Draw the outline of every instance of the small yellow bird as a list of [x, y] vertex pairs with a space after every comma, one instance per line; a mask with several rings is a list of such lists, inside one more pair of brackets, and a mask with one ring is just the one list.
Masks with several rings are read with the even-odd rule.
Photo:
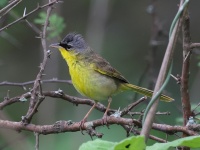
[[[104, 123], [106, 123], [105, 119], [106, 119], [108, 109], [112, 100], [112, 96], [118, 93], [125, 91], [133, 91], [144, 95], [148, 97], [152, 97], [153, 91], [131, 84], [115, 69], [111, 66], [109, 62], [104, 59], [92, 50], [88, 45], [80, 34], [73, 33], [69, 33], [60, 43], [51, 44], [50, 47], [58, 48], [69, 67], [69, 70], [72, 82], [77, 91], [84, 96], [88, 97], [96, 102], [104, 100], [108, 99], [108, 105], [103, 117]], [[96, 103], [95, 103], [85, 116], [81, 122], [81, 128], [91, 111], [95, 108]], [[173, 101], [172, 98], [165, 95], [161, 95], [160, 100], [167, 102]]]

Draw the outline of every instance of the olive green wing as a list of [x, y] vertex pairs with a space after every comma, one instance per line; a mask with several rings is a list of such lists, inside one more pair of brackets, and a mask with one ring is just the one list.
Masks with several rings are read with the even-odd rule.
[[96, 54], [94, 54], [93, 57], [89, 57], [93, 59], [92, 60], [88, 61], [92, 63], [90, 64], [94, 70], [104, 75], [105, 75], [116, 78], [117, 79], [123, 82], [128, 83], [128, 81], [122, 76], [120, 72], [119, 72], [111, 66], [109, 62], [108, 62], [104, 59], [98, 55]]

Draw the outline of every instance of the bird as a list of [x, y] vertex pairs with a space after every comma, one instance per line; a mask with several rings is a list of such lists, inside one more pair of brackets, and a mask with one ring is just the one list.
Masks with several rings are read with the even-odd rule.
[[[76, 90], [82, 95], [91, 99], [95, 101], [93, 105], [82, 120], [80, 122], [80, 126], [83, 127], [85, 122], [86, 122], [89, 115], [95, 107], [97, 103], [104, 100], [108, 100], [108, 104], [105, 112], [103, 116], [103, 124], [106, 124], [107, 120], [107, 112], [110, 106], [112, 100], [112, 96], [125, 91], [133, 91], [140, 94], [144, 95], [148, 97], [152, 97], [154, 91], [138, 86], [134, 85], [128, 82], [128, 81], [121, 73], [111, 66], [111, 64], [94, 51], [87, 43], [84, 39], [82, 35], [77, 33], [71, 32], [73, 33], [69, 33], [58, 43], [51, 44], [50, 47], [57, 48], [68, 65], [69, 71], [71, 77], [72, 83]], [[161, 94], [160, 99], [161, 100], [166, 102], [170, 102], [174, 100], [174, 99], [168, 96]]]

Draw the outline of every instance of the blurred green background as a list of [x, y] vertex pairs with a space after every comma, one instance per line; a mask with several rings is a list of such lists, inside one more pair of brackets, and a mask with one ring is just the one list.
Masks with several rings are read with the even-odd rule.
[[[61, 35], [55, 38], [47, 40], [48, 45], [52, 43], [60, 41], [67, 33], [74, 31], [83, 35], [91, 47], [105, 58], [133, 84], [137, 84], [142, 79], [140, 86], [153, 88], [152, 84], [156, 80], [165, 50], [167, 45], [168, 36], [161, 36], [155, 42], [152, 31], [153, 19], [152, 15], [147, 12], [151, 7], [152, 1], [93, 0], [67, 0], [54, 6], [53, 13], [59, 14], [67, 25]], [[32, 30], [24, 21], [22, 21], [0, 33], [0, 67], [1, 71], [0, 76], [0, 81], [21, 82], [34, 80], [39, 70], [39, 66], [43, 58], [43, 52], [40, 39], [36, 38], [40, 36]], [[80, 121], [91, 107], [80, 105], [78, 107], [68, 102], [57, 99], [46, 97], [45, 101], [39, 107], [38, 112], [33, 118], [32, 123], [41, 125], [46, 124], [52, 124], [60, 120], [65, 120]], [[65, 149], [76, 150], [82, 143], [92, 139], [87, 134], [83, 135], [79, 132], [73, 132], [71, 133], [66, 133], [40, 136], [40, 149], [43, 150], [63, 150]], [[177, 100], [171, 103], [160, 102], [158, 111], [164, 112], [171, 111], [171, 116], [156, 116], [156, 122], [174, 125], [181, 125], [182, 110], [181, 109], [180, 88], [174, 79], [171, 79], [165, 91], [165, 93]], [[19, 133], [15, 131], [0, 129], [0, 150], [21, 150], [34, 149], [35, 139], [33, 133], [23, 131]], [[178, 0], [160, 0], [154, 2], [157, 16], [159, 20], [158, 24], [167, 35], [172, 21], [177, 11], [179, 2]], [[52, 50], [52, 54], [46, 66], [44, 79], [51, 79], [55, 77], [59, 79], [70, 79], [67, 66], [57, 50]], [[190, 85], [190, 95], [193, 106], [199, 102], [200, 92], [199, 93], [200, 77], [200, 71], [198, 65], [199, 61], [198, 56], [198, 50], [194, 50], [194, 54], [191, 58]], [[7, 15], [4, 21], [0, 20], [1, 27], [23, 15], [25, 6], [28, 13], [36, 7], [38, 2], [42, 5], [48, 2], [47, 0], [37, 1], [26, 0], [22, 2]], [[20, 121], [22, 116], [26, 114], [28, 107], [28, 102], [12, 104], [0, 111], [0, 118], [15, 121]], [[200, 28], [199, 9], [200, 1], [191, 1], [189, 8], [191, 19], [191, 34], [193, 42], [200, 42]], [[126, 133], [120, 125], [112, 125], [109, 130], [106, 126], [97, 128], [97, 131], [104, 133], [103, 139], [116, 142], [126, 138]], [[134, 100], [135, 93], [123, 93], [114, 97], [111, 107], [114, 109], [123, 108]], [[62, 89], [66, 94], [81, 97], [71, 85], [65, 84], [48, 83], [43, 85], [43, 90], [55, 90]], [[182, 38], [180, 37], [176, 47], [174, 59], [173, 75], [181, 74], [182, 58]], [[5, 86], [0, 86], [0, 101], [3, 101], [9, 89], [9, 96], [12, 97], [20, 95], [26, 92], [23, 88], [19, 87]], [[94, 110], [88, 120], [101, 118], [104, 114]], [[41, 10], [26, 19], [32, 23], [34, 19], [38, 17], [39, 13], [45, 10]], [[142, 103], [132, 111], [141, 111], [146, 107], [146, 103]], [[162, 138], [166, 136], [164, 133], [153, 131], [152, 133]], [[169, 140], [179, 138], [174, 135], [170, 135]], [[38, 29], [43, 27], [37, 24]], [[154, 143], [150, 140], [148, 144]], [[27, 86], [28, 90], [32, 86]], [[107, 101], [103, 102], [107, 106]], [[150, 65], [152, 61], [154, 65]], [[138, 116], [133, 117], [138, 119]], [[153, 46], [152, 43], [157, 44]]]

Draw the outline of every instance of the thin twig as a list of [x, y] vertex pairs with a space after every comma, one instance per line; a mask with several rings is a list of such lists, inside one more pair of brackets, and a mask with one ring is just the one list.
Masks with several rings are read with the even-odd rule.
[[[128, 115], [134, 116], [135, 115], [144, 115], [144, 113], [142, 112], [128, 112]], [[172, 113], [168, 112], [156, 112], [156, 115], [170, 115]]]
[[[34, 81], [20, 82], [12, 82], [4, 81], [0, 83], [0, 86], [18, 86], [23, 87], [29, 85], [34, 84], [35, 80]], [[44, 83], [63, 83], [72, 84], [71, 80], [60, 80], [56, 78], [52, 78], [52, 79], [41, 80], [41, 84]]]
[[36, 8], [30, 12], [18, 19], [7, 25], [0, 29], [0, 32], [4, 30], [5, 29], [7, 29], [11, 26], [24, 19], [26, 19], [26, 18], [39, 10], [49, 6], [53, 6], [52, 5], [59, 2], [58, 0], [53, 0], [53, 1], [47, 4], [40, 6], [38, 4], [37, 8]]
[[[23, 0], [15, 0], [13, 1], [6, 6], [0, 10], [0, 14], [1, 14], [6, 11], [10, 9], [11, 7], [11, 9], [17, 5], [15, 4], [17, 4]], [[2, 14], [0, 18], [3, 16]], [[5, 16], [5, 13], [4, 14]]]
[[25, 20], [25, 21], [29, 27], [39, 35], [41, 32], [35, 25], [31, 23], [26, 19]]
[[194, 114], [194, 112], [200, 105], [200, 103], [198, 103], [196, 107], [195, 105], [195, 107], [192, 111]]
[[145, 97], [143, 97], [138, 100], [130, 104], [122, 110], [121, 115], [122, 116], [126, 115], [127, 113], [131, 111], [132, 107], [133, 108], [142, 102], [148, 99]]
[[[22, 121], [26, 120], [25, 121], [28, 119], [30, 120], [37, 111], [37, 109], [41, 103], [45, 98], [45, 96], [43, 94], [42, 87], [39, 79], [38, 83], [39, 81], [39, 93], [35, 95], [39, 98], [38, 99], [34, 105], [33, 109], [30, 111], [30, 113], [25, 116], [21, 117], [23, 118]], [[32, 94], [31, 95], [32, 97]]]
[[[94, 101], [89, 99], [85, 99], [72, 96], [67, 95], [62, 92], [62, 90], [57, 90], [59, 91], [44, 91], [42, 92], [45, 97], [59, 98], [66, 101], [70, 102], [76, 105], [80, 104], [84, 104], [87, 105], [92, 106], [94, 105]], [[31, 93], [29, 92], [27, 92], [20, 96], [12, 97], [14, 98], [9, 98], [9, 97], [4, 100], [0, 103], [0, 110], [1, 110], [5, 107], [12, 104], [19, 102], [25, 102], [21, 100], [29, 99], [31, 97]], [[95, 108], [100, 111], [103, 112], [107, 109], [106, 108], [103, 104], [99, 103], [98, 102]], [[110, 114], [115, 112], [118, 110], [109, 109], [108, 114]], [[37, 95], [39, 94], [38, 92]]]
[[[0, 19], [4, 16], [9, 12], [16, 6], [21, 2], [23, 1], [21, 0], [18, 0], [14, 1], [11, 3], [15, 2], [13, 6], [12, 4], [10, 8], [7, 8], [9, 9], [5, 11], [0, 17]], [[5, 8], [4, 6], [3, 10]]]
[[180, 84], [181, 80], [180, 76], [178, 74], [177, 77], [172, 74], [171, 73], [171, 77], [177, 81], [177, 84]]
[[[92, 106], [94, 105], [94, 101], [89, 99], [85, 99], [72, 96], [70, 96], [61, 92], [61, 90], [57, 90], [59, 91], [42, 91], [43, 96], [46, 97], [59, 98], [65, 101], [72, 103], [76, 105], [82, 104]], [[0, 110], [1, 110], [5, 107], [12, 104], [19, 102], [24, 102], [23, 99], [29, 99], [31, 97], [31, 93], [29, 92], [27, 92], [20, 96], [18, 96], [11, 98], [7, 98], [0, 103]], [[143, 98], [141, 99], [140, 99], [134, 103], [125, 107], [126, 108], [122, 109], [122, 116], [126, 114], [125, 113], [127, 109], [131, 107], [129, 106], [135, 106], [139, 104], [146, 99]], [[96, 109], [102, 112], [105, 112], [106, 108], [107, 107], [98, 102], [95, 108]], [[143, 112], [128, 112], [129, 115], [143, 115]], [[160, 115], [170, 115], [170, 112], [158, 112], [155, 114]], [[108, 114], [109, 115], [113, 114], [114, 113], [119, 110], [109, 109]], [[38, 95], [40, 94], [38, 93], [37, 93]]]
[[200, 48], [200, 43], [191, 43], [190, 45], [190, 49], [199, 48]]
[[35, 137], [35, 150], [39, 150], [39, 133], [36, 132], [34, 133]]
[[[52, 5], [48, 5], [47, 13], [45, 22], [44, 24], [43, 31], [41, 35], [41, 41], [43, 49], [44, 57], [43, 56], [43, 61], [40, 66], [40, 70], [38, 74], [34, 83], [34, 85], [31, 93], [31, 97], [30, 101], [29, 108], [25, 117], [23, 117], [22, 122], [26, 124], [30, 122], [33, 116], [37, 111], [37, 108], [44, 98], [38, 99], [38, 103], [37, 100], [37, 91], [39, 87], [39, 80], [40, 82], [42, 77], [47, 61], [47, 60], [49, 56], [47, 50], [46, 38], [46, 34], [47, 28], [49, 24], [49, 19], [52, 8]], [[51, 2], [48, 4], [54, 4], [55, 1]], [[39, 6], [38, 7], [39, 9]]]

